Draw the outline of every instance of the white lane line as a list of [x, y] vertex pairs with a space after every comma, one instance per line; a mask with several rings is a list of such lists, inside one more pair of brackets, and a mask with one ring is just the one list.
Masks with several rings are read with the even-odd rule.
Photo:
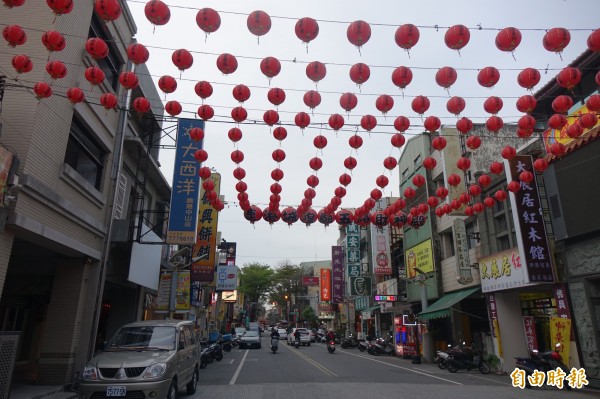
[[408, 371], [426, 376], [437, 379], [454, 384], [459, 385], [464, 385], [464, 384], [454, 381], [439, 377], [420, 371], [392, 364], [382, 361], [378, 360], [362, 355], [355, 354], [344, 351], [339, 352], [345, 354], [363, 358], [372, 361], [387, 365], [393, 367]]
[[493, 379], [480, 376], [471, 374], [469, 374], [471, 378], [476, 378], [488, 381], [497, 383], [503, 385], [511, 385], [511, 383], [503, 381], [495, 380]]
[[240, 362], [240, 363], [235, 372], [232, 378], [229, 383], [229, 385], [234, 385], [239, 375], [244, 363], [247, 356], [249, 352], [249, 350], [246, 350], [246, 351]]

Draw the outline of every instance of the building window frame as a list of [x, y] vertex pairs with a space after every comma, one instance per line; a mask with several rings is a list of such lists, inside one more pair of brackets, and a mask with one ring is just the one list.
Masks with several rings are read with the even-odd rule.
[[64, 163], [68, 165], [82, 177], [86, 181], [95, 188], [100, 191], [107, 152], [98, 142], [88, 127], [74, 114], [71, 125], [69, 137], [65, 153]]

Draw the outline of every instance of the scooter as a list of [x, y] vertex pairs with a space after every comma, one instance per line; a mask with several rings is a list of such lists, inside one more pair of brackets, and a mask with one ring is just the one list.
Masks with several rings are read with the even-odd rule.
[[330, 354], [332, 354], [334, 353], [336, 348], [335, 347], [335, 342], [334, 340], [330, 340], [327, 345], [327, 349]]
[[293, 344], [295, 348], [299, 348], [300, 344], [300, 338], [298, 337], [297, 336], [294, 340]]
[[386, 339], [380, 338], [374, 341], [370, 349], [369, 353], [373, 355], [378, 356], [382, 354], [385, 355], [391, 355], [395, 356], [395, 349], [392, 342], [393, 337], [389, 336]]
[[458, 349], [453, 349], [449, 350], [448, 356], [444, 363], [445, 367], [449, 372], [454, 373], [461, 369], [471, 370], [472, 369], [478, 369], [483, 374], [488, 374], [490, 371], [490, 366], [483, 358], [482, 352], [479, 351], [475, 352], [469, 347], [462, 346]]
[[343, 349], [350, 348], [358, 347], [360, 342], [356, 337], [354, 334], [350, 334], [350, 336], [346, 338], [342, 338], [340, 344]]
[[279, 339], [276, 337], [272, 337], [271, 339], [271, 343], [270, 347], [273, 353], [276, 353], [277, 349], [278, 351], [278, 347]]
[[[526, 378], [531, 375], [537, 370], [545, 373], [551, 370], [555, 370], [559, 367], [567, 376], [570, 372], [568, 368], [562, 361], [562, 358], [559, 352], [560, 348], [560, 344], [557, 344], [555, 350], [540, 353], [535, 349], [530, 352], [530, 357], [516, 357], [516, 367], [525, 370]], [[571, 390], [571, 388], [568, 384], [564, 384], [567, 390]], [[530, 387], [530, 385], [526, 383], [526, 387]]]
[[437, 364], [440, 369], [446, 369], [445, 362], [448, 357], [448, 353], [443, 351], [442, 351], [437, 350], [434, 358], [434, 362]]

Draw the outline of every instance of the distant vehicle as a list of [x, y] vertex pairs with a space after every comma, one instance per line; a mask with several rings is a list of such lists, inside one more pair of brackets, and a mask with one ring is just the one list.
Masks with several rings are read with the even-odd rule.
[[314, 330], [310, 329], [309, 332], [310, 339], [311, 343], [315, 343], [316, 341], [316, 334]]
[[235, 327], [235, 335], [238, 337], [240, 337], [247, 331], [245, 327]]
[[279, 339], [287, 339], [287, 337], [288, 335], [286, 330], [282, 328], [277, 329], [277, 330], [280, 336]]
[[300, 344], [303, 345], [310, 346], [311, 343], [309, 331], [305, 328], [293, 328], [291, 333], [287, 335], [287, 344], [289, 345], [293, 345], [295, 340], [295, 338], [294, 334], [297, 329], [300, 333]]
[[240, 349], [249, 348], [255, 347], [261, 349], [261, 339], [258, 331], [250, 330], [247, 331], [241, 336], [239, 344]]

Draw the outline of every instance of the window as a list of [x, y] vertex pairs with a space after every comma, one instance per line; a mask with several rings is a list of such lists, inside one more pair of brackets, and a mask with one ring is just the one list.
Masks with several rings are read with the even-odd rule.
[[67, 145], [64, 162], [70, 166], [89, 183], [99, 191], [101, 183], [106, 152], [96, 141], [90, 133], [87, 127], [76, 117], [74, 117], [71, 124], [70, 133]]
[[442, 259], [446, 259], [455, 255], [454, 241], [452, 232], [448, 232], [450, 233], [442, 233], [441, 235], [442, 251]]
[[474, 235], [475, 233], [475, 223], [468, 223], [470, 224], [466, 224], [466, 232], [467, 236], [468, 248], [471, 249], [475, 248], [477, 245], [477, 240]]
[[506, 213], [502, 213], [502, 214], [495, 217], [494, 216], [494, 220], [495, 228], [496, 232], [505, 232], [507, 229]]
[[421, 156], [420, 154], [414, 159], [414, 163], [415, 169], [419, 167], [421, 163]]
[[409, 172], [408, 168], [406, 169], [402, 172], [402, 179], [403, 181], [406, 180], [407, 177]]
[[511, 248], [509, 236], [507, 235], [503, 235], [505, 236], [501, 236], [497, 237], [498, 252], [499, 251], [503, 251]]
[[123, 62], [119, 56], [114, 43], [114, 39], [110, 36], [106, 26], [97, 16], [95, 12], [93, 14], [88, 35], [89, 38], [99, 38], [104, 40], [108, 46], [109, 50], [108, 56], [102, 59], [96, 60], [97, 65], [105, 73], [106, 81], [113, 89], [116, 93], [119, 83], [118, 78]]

